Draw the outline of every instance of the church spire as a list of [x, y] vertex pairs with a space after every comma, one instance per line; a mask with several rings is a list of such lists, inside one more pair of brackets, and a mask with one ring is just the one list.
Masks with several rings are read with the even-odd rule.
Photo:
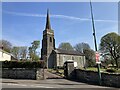
[[47, 9], [47, 13], [46, 24], [46, 28], [44, 29], [50, 29], [51, 30], [50, 20], [49, 15], [49, 9]]

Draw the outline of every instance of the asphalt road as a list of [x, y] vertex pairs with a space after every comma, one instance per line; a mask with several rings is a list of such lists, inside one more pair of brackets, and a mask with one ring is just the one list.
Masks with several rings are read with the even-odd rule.
[[[54, 79], [38, 80], [23, 80], [7, 79], [3, 79], [2, 82], [2, 88], [13, 88], [8, 90], [18, 90], [15, 88], [28, 88], [24, 90], [29, 90], [37, 88], [40, 90], [40, 88], [44, 89], [43, 88], [46, 90], [46, 89], [49, 90], [51, 89], [54, 90], [52, 89], [57, 90], [83, 90], [81, 89], [87, 90], [85, 89], [90, 90], [95, 90], [93, 89], [98, 90], [120, 90], [120, 89], [116, 88], [106, 87], [94, 85], [89, 85], [85, 83], [83, 83], [71, 81], [64, 79]], [[7, 89], [2, 89], [5, 90]]]

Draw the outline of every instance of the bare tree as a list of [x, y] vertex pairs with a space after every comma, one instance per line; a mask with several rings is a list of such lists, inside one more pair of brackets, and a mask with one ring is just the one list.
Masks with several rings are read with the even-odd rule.
[[12, 48], [12, 45], [9, 41], [5, 40], [0, 40], [0, 47], [5, 51], [10, 53]]
[[82, 42], [83, 43], [79, 43], [74, 46], [75, 50], [79, 52], [82, 52], [82, 54], [85, 49], [90, 49], [90, 48], [89, 44]]
[[70, 43], [68, 42], [64, 42], [60, 44], [58, 48], [60, 49], [67, 50], [74, 50], [74, 49]]

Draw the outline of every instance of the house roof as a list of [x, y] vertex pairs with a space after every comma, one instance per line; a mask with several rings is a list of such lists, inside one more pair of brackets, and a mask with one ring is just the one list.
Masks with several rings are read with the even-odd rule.
[[7, 54], [13, 57], [14, 58], [15, 58], [12, 54], [5, 51], [1, 49], [0, 48], [0, 52], [6, 53]]
[[9, 55], [11, 55], [11, 54], [1, 49], [0, 50], [0, 51]]
[[54, 51], [58, 54], [62, 54], [73, 55], [84, 56], [84, 54], [77, 51], [72, 50], [74, 51], [60, 49], [55, 49]]

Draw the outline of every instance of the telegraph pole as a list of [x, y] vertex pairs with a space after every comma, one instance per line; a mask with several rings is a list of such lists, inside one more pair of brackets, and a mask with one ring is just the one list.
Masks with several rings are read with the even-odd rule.
[[[92, 9], [92, 4], [90, 0], [90, 2], [91, 14], [92, 21], [93, 33], [94, 40], [95, 48], [96, 53], [97, 51], [97, 45], [96, 38], [95, 27], [93, 14]], [[101, 85], [101, 76], [100, 67], [100, 63], [97, 63], [98, 74], [99, 78], [99, 85]]]

